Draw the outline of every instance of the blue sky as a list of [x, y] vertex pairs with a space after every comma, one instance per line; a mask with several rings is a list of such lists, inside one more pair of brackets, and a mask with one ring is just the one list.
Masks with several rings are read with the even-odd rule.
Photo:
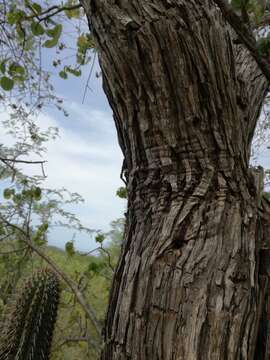
[[[95, 72], [99, 70], [97, 59], [95, 65], [95, 70], [89, 84], [90, 88], [87, 93], [83, 104], [82, 102], [85, 88], [91, 65], [85, 67], [82, 76], [78, 78], [70, 76], [68, 80], [63, 80], [56, 74], [51, 78], [57, 95], [64, 99], [64, 107], [69, 114], [68, 118], [60, 111], [51, 106], [47, 108], [38, 116], [37, 123], [40, 128], [44, 130], [50, 127], [57, 127], [59, 131], [59, 137], [47, 143], [47, 152], [43, 157], [47, 162], [45, 166], [46, 179], [43, 186], [48, 188], [55, 189], [65, 188], [71, 192], [77, 192], [85, 199], [84, 203], [70, 206], [66, 210], [74, 212], [84, 226], [97, 230], [109, 231], [111, 221], [123, 216], [126, 206], [126, 201], [116, 196], [116, 192], [119, 187], [124, 185], [120, 178], [120, 174], [123, 158], [119, 147], [111, 110], [103, 91], [101, 78], [95, 76]], [[64, 248], [66, 242], [73, 238], [74, 231], [61, 228], [55, 228], [50, 231], [49, 238], [49, 244]], [[91, 236], [81, 233], [76, 233], [75, 246], [78, 250], [88, 251], [97, 246]], [[28, 165], [23, 167], [24, 171], [29, 174], [41, 175], [41, 169], [35, 165]], [[6, 145], [13, 142], [11, 138], [2, 133], [0, 142]], [[0, 119], [4, 120], [8, 113], [0, 112]], [[36, 160], [35, 156], [30, 159]]]
[[[72, 209], [84, 225], [94, 229], [108, 230], [111, 221], [122, 216], [127, 203], [115, 195], [117, 188], [123, 185], [119, 177], [122, 164], [122, 155], [118, 145], [116, 132], [112, 117], [112, 113], [102, 89], [101, 78], [97, 78], [94, 71], [89, 84], [91, 89], [87, 93], [84, 103], [82, 103], [84, 91], [87, 80], [89, 67], [87, 67], [80, 78], [71, 77], [67, 80], [63, 80], [57, 77], [54, 78], [55, 92], [65, 100], [64, 105], [69, 114], [68, 118], [56, 109], [40, 115], [40, 123], [45, 126], [57, 126], [59, 130], [59, 138], [48, 144], [46, 171], [47, 178], [44, 185], [53, 188], [66, 187], [69, 191], [80, 193], [85, 200], [84, 204], [78, 205]], [[72, 236], [72, 232], [61, 229], [52, 232], [49, 241], [52, 245], [63, 246]], [[88, 250], [94, 246], [94, 241], [82, 234], [77, 234], [75, 240], [76, 247], [81, 250]], [[98, 70], [98, 65], [96, 60], [96, 70]]]
[[[66, 45], [65, 51], [61, 52], [58, 47], [50, 49], [41, 47], [41, 64], [43, 69], [51, 72], [51, 82], [55, 90], [55, 94], [64, 100], [63, 106], [70, 116], [66, 117], [52, 105], [43, 109], [37, 120], [37, 125], [44, 130], [50, 127], [57, 127], [59, 131], [59, 136], [56, 140], [47, 142], [47, 152], [43, 157], [47, 162], [45, 166], [46, 179], [43, 186], [54, 189], [65, 188], [71, 192], [77, 192], [85, 199], [84, 203], [67, 208], [74, 212], [84, 226], [98, 230], [109, 231], [111, 221], [123, 216], [127, 202], [116, 196], [116, 191], [123, 184], [120, 178], [120, 174], [122, 163], [122, 155], [118, 144], [116, 132], [113, 121], [112, 113], [102, 88], [102, 79], [94, 75], [100, 72], [97, 58], [92, 54], [92, 61], [95, 57], [94, 67], [88, 89], [84, 100], [85, 89], [93, 62], [88, 63], [83, 69], [81, 77], [77, 78], [71, 75], [67, 80], [61, 79], [58, 74], [65, 64], [74, 66], [76, 62], [76, 44], [78, 33], [89, 31], [86, 19], [72, 20], [65, 19], [63, 33], [61, 39]], [[59, 228], [51, 231], [49, 238], [49, 244], [62, 247], [73, 238], [73, 231]], [[75, 248], [88, 251], [96, 245], [92, 238], [83, 234], [77, 233], [75, 240]], [[26, 166], [22, 169], [29, 174], [36, 174], [41, 175], [41, 169], [36, 166]], [[2, 131], [0, 135], [0, 140], [5, 146], [15, 142]], [[52, 61], [61, 58], [61, 64], [58, 68], [52, 67]], [[3, 110], [0, 114], [0, 120], [4, 120], [9, 114]], [[34, 156], [30, 160], [37, 160]]]
[[[119, 177], [122, 164], [122, 155], [118, 144], [116, 132], [112, 117], [112, 113], [102, 88], [102, 82], [101, 77], [96, 78], [95, 73], [100, 71], [97, 60], [89, 83], [90, 87], [83, 102], [85, 88], [91, 67], [91, 63], [83, 69], [82, 76], [78, 78], [71, 76], [66, 80], [61, 79], [58, 75], [59, 70], [51, 66], [52, 60], [56, 55], [55, 50], [49, 51], [45, 48], [43, 59], [43, 66], [47, 66], [52, 73], [52, 82], [55, 88], [55, 93], [64, 99], [64, 106], [70, 115], [66, 118], [62, 113], [52, 107], [48, 108], [39, 116], [38, 121], [40, 127], [45, 129], [50, 126], [59, 128], [59, 138], [48, 143], [48, 151], [45, 156], [46, 164], [45, 171], [47, 176], [44, 185], [50, 188], [66, 188], [70, 191], [80, 193], [84, 199], [84, 203], [71, 207], [84, 225], [93, 229], [99, 229], [105, 231], [109, 230], [110, 222], [123, 216], [127, 202], [115, 196], [117, 188], [124, 185]], [[60, 247], [73, 238], [73, 231], [59, 228], [50, 232], [49, 243]], [[94, 240], [90, 237], [83, 234], [76, 234], [75, 245], [78, 250], [88, 251], [95, 246]], [[265, 149], [260, 154], [257, 163], [270, 168], [269, 152]], [[75, 31], [72, 25], [68, 25], [71, 35]], [[74, 48], [74, 39], [68, 41]], [[36, 168], [29, 171], [37, 172]], [[74, 55], [74, 50], [69, 52]]]

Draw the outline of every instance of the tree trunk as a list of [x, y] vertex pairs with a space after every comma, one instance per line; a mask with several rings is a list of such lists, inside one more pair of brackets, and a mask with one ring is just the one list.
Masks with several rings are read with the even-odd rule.
[[[262, 204], [260, 186], [256, 186], [257, 177], [249, 168], [250, 147], [254, 131], [268, 84], [247, 51], [242, 46], [233, 44], [234, 35], [211, 0], [82, 0], [97, 44], [105, 91], [113, 111], [120, 144], [125, 158], [125, 173], [129, 193], [126, 231], [122, 252], [112, 287], [106, 324], [103, 360], [145, 360], [266, 359], [267, 350], [267, 331], [264, 318], [268, 312], [267, 275], [259, 270], [259, 253], [268, 224], [268, 217], [264, 213], [269, 206], [266, 201]], [[264, 244], [266, 257], [268, 244]]]

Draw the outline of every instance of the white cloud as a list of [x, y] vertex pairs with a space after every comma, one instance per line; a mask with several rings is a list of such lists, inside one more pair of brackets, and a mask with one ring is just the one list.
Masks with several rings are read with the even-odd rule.
[[[104, 229], [108, 229], [109, 222], [121, 216], [125, 207], [125, 202], [115, 196], [116, 189], [123, 184], [119, 178], [122, 162], [122, 155], [119, 148], [113, 122], [112, 117], [109, 113], [98, 110], [93, 110], [85, 106], [73, 102], [68, 107], [70, 114], [70, 119], [60, 121], [55, 119], [58, 113], [50, 115], [46, 114], [40, 114], [38, 121], [39, 126], [44, 129], [50, 126], [58, 126], [60, 136], [55, 141], [51, 141], [47, 144], [48, 150], [44, 157], [47, 162], [45, 166], [45, 170], [47, 177], [45, 181], [45, 186], [52, 188], [60, 188], [64, 187], [73, 192], [77, 192], [81, 194], [85, 200], [84, 204], [75, 207], [77, 216], [82, 219], [84, 224], [93, 228]], [[40, 170], [36, 167], [31, 166], [26, 169], [31, 172]], [[5, 144], [8, 140], [5, 136], [1, 136], [0, 141]], [[83, 244], [78, 240], [77, 245], [82, 248]]]

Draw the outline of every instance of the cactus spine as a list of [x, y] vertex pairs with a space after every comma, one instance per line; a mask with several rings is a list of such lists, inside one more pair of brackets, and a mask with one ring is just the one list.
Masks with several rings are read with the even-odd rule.
[[57, 309], [59, 301], [59, 281], [56, 275], [50, 269], [46, 268], [38, 271], [31, 276], [24, 284], [22, 288], [16, 296], [14, 304], [9, 307], [0, 338], [0, 360], [49, 360], [52, 337], [57, 314]]

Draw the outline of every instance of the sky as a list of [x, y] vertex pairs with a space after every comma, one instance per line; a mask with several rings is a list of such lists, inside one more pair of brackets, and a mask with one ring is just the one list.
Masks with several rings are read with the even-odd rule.
[[[72, 192], [78, 192], [85, 200], [83, 204], [77, 205], [72, 209], [80, 219], [83, 225], [104, 231], [108, 231], [110, 222], [122, 216], [126, 206], [126, 202], [116, 196], [116, 191], [123, 184], [119, 177], [123, 159], [118, 142], [111, 111], [102, 88], [102, 80], [93, 75], [89, 83], [91, 90], [89, 90], [83, 103], [83, 96], [89, 70], [89, 66], [80, 78], [71, 78], [67, 80], [56, 78], [54, 82], [55, 90], [64, 100], [64, 106], [70, 115], [66, 117], [57, 110], [51, 111], [40, 116], [40, 122], [45, 126], [57, 126], [59, 130], [59, 138], [49, 143], [46, 159], [47, 163], [45, 169], [47, 177], [44, 185], [53, 188], [65, 187]], [[66, 241], [69, 241], [72, 234], [68, 230], [59, 229], [53, 231], [48, 239], [50, 244], [63, 247]], [[77, 234], [75, 240], [76, 249], [87, 251], [94, 246], [94, 241], [84, 234]], [[97, 59], [95, 66], [98, 71]]]
[[[117, 140], [117, 136], [112, 116], [112, 112], [102, 89], [102, 79], [95, 76], [95, 72], [99, 72], [98, 60], [95, 59], [95, 69], [89, 83], [90, 87], [83, 102], [84, 93], [91, 66], [90, 63], [84, 70], [82, 76], [78, 78], [72, 76], [66, 81], [55, 75], [52, 80], [57, 95], [64, 99], [64, 108], [70, 114], [67, 118], [62, 112], [51, 106], [38, 115], [37, 123], [40, 128], [45, 130], [49, 127], [58, 127], [59, 135], [55, 140], [51, 140], [46, 144], [47, 152], [44, 156], [46, 178], [42, 186], [53, 189], [65, 188], [71, 192], [78, 192], [84, 199], [84, 203], [70, 206], [66, 210], [74, 212], [84, 226], [97, 230], [108, 231], [113, 220], [123, 216], [126, 206], [126, 201], [116, 196], [116, 192], [119, 187], [124, 185], [120, 178], [123, 157]], [[74, 231], [62, 228], [57, 228], [50, 230], [48, 244], [64, 248], [66, 242], [73, 239]], [[83, 233], [77, 233], [74, 242], [76, 250], [88, 251], [96, 247], [94, 236], [90, 236]], [[29, 174], [36, 174], [41, 175], [41, 169], [35, 165], [28, 165], [23, 168]], [[0, 136], [0, 141], [6, 145], [13, 142], [3, 132]], [[0, 120], [6, 119], [7, 114], [0, 112]], [[33, 156], [30, 160], [36, 160]]]
[[[57, 74], [58, 70], [52, 74], [52, 81], [57, 95], [64, 99], [64, 107], [70, 115], [66, 118], [63, 113], [52, 107], [46, 109], [39, 116], [37, 120], [40, 127], [44, 129], [51, 126], [59, 128], [59, 137], [55, 140], [47, 143], [48, 150], [44, 158], [47, 162], [45, 166], [46, 179], [43, 186], [55, 189], [64, 187], [71, 192], [77, 192], [84, 198], [84, 202], [68, 209], [73, 211], [81, 221], [83, 225], [95, 230], [109, 231], [111, 221], [123, 216], [126, 206], [126, 201], [117, 197], [116, 192], [119, 187], [124, 185], [120, 179], [120, 174], [123, 158], [118, 143], [111, 110], [109, 106], [105, 95], [102, 89], [102, 79], [94, 75], [100, 72], [97, 59], [94, 63], [94, 69], [89, 84], [89, 88], [84, 99], [84, 94], [92, 63], [85, 67], [80, 78], [71, 76], [66, 80], [61, 79]], [[58, 228], [50, 231], [48, 244], [64, 248], [66, 242], [73, 238], [73, 231]], [[77, 234], [74, 241], [76, 249], [83, 251], [89, 251], [95, 247], [95, 240], [87, 234]], [[260, 154], [256, 163], [270, 168], [270, 161], [269, 152], [265, 148]], [[55, 55], [46, 50], [42, 59], [44, 67], [48, 66], [52, 70], [51, 63]], [[0, 134], [0, 142], [6, 143], [7, 139]], [[37, 168], [30, 170], [37, 173]], [[4, 115], [0, 113], [0, 121]], [[73, 30], [69, 28], [71, 35]]]
[[[123, 157], [121, 153], [113, 120], [112, 113], [102, 88], [102, 78], [95, 75], [100, 72], [97, 57], [93, 53], [91, 62], [83, 67], [82, 76], [78, 78], [70, 75], [67, 80], [60, 78], [58, 73], [63, 68], [56, 68], [52, 66], [53, 60], [61, 59], [61, 66], [66, 65], [75, 66], [76, 44], [79, 29], [83, 32], [89, 31], [86, 19], [72, 20], [65, 18], [61, 40], [66, 46], [62, 53], [57, 47], [50, 49], [42, 47], [40, 51], [41, 57], [40, 63], [43, 69], [49, 71], [51, 75], [51, 83], [54, 87], [54, 93], [64, 100], [63, 105], [69, 116], [67, 117], [53, 106], [44, 107], [36, 120], [37, 125], [44, 130], [50, 127], [57, 127], [59, 131], [59, 137], [46, 143], [47, 151], [43, 158], [46, 162], [45, 167], [46, 178], [42, 186], [53, 189], [65, 188], [71, 192], [78, 192], [83, 198], [85, 203], [69, 206], [67, 210], [74, 212], [83, 225], [94, 230], [109, 231], [111, 222], [123, 216], [126, 206], [126, 201], [116, 196], [116, 192], [119, 187], [124, 185], [120, 178]], [[49, 235], [49, 244], [63, 248], [66, 242], [73, 239], [74, 231], [61, 228], [51, 229]], [[96, 245], [93, 237], [77, 232], [74, 242], [76, 249], [83, 251], [91, 251]], [[22, 169], [29, 174], [41, 175], [41, 167], [28, 165]], [[15, 139], [9, 138], [1, 129], [0, 134], [0, 143], [7, 146], [13, 144]], [[0, 122], [10, 115], [0, 108]], [[88, 83], [89, 87], [85, 94], [85, 88]], [[89, 81], [89, 73], [93, 74]], [[37, 160], [34, 156], [30, 160]], [[5, 184], [1, 184], [1, 190]]]

